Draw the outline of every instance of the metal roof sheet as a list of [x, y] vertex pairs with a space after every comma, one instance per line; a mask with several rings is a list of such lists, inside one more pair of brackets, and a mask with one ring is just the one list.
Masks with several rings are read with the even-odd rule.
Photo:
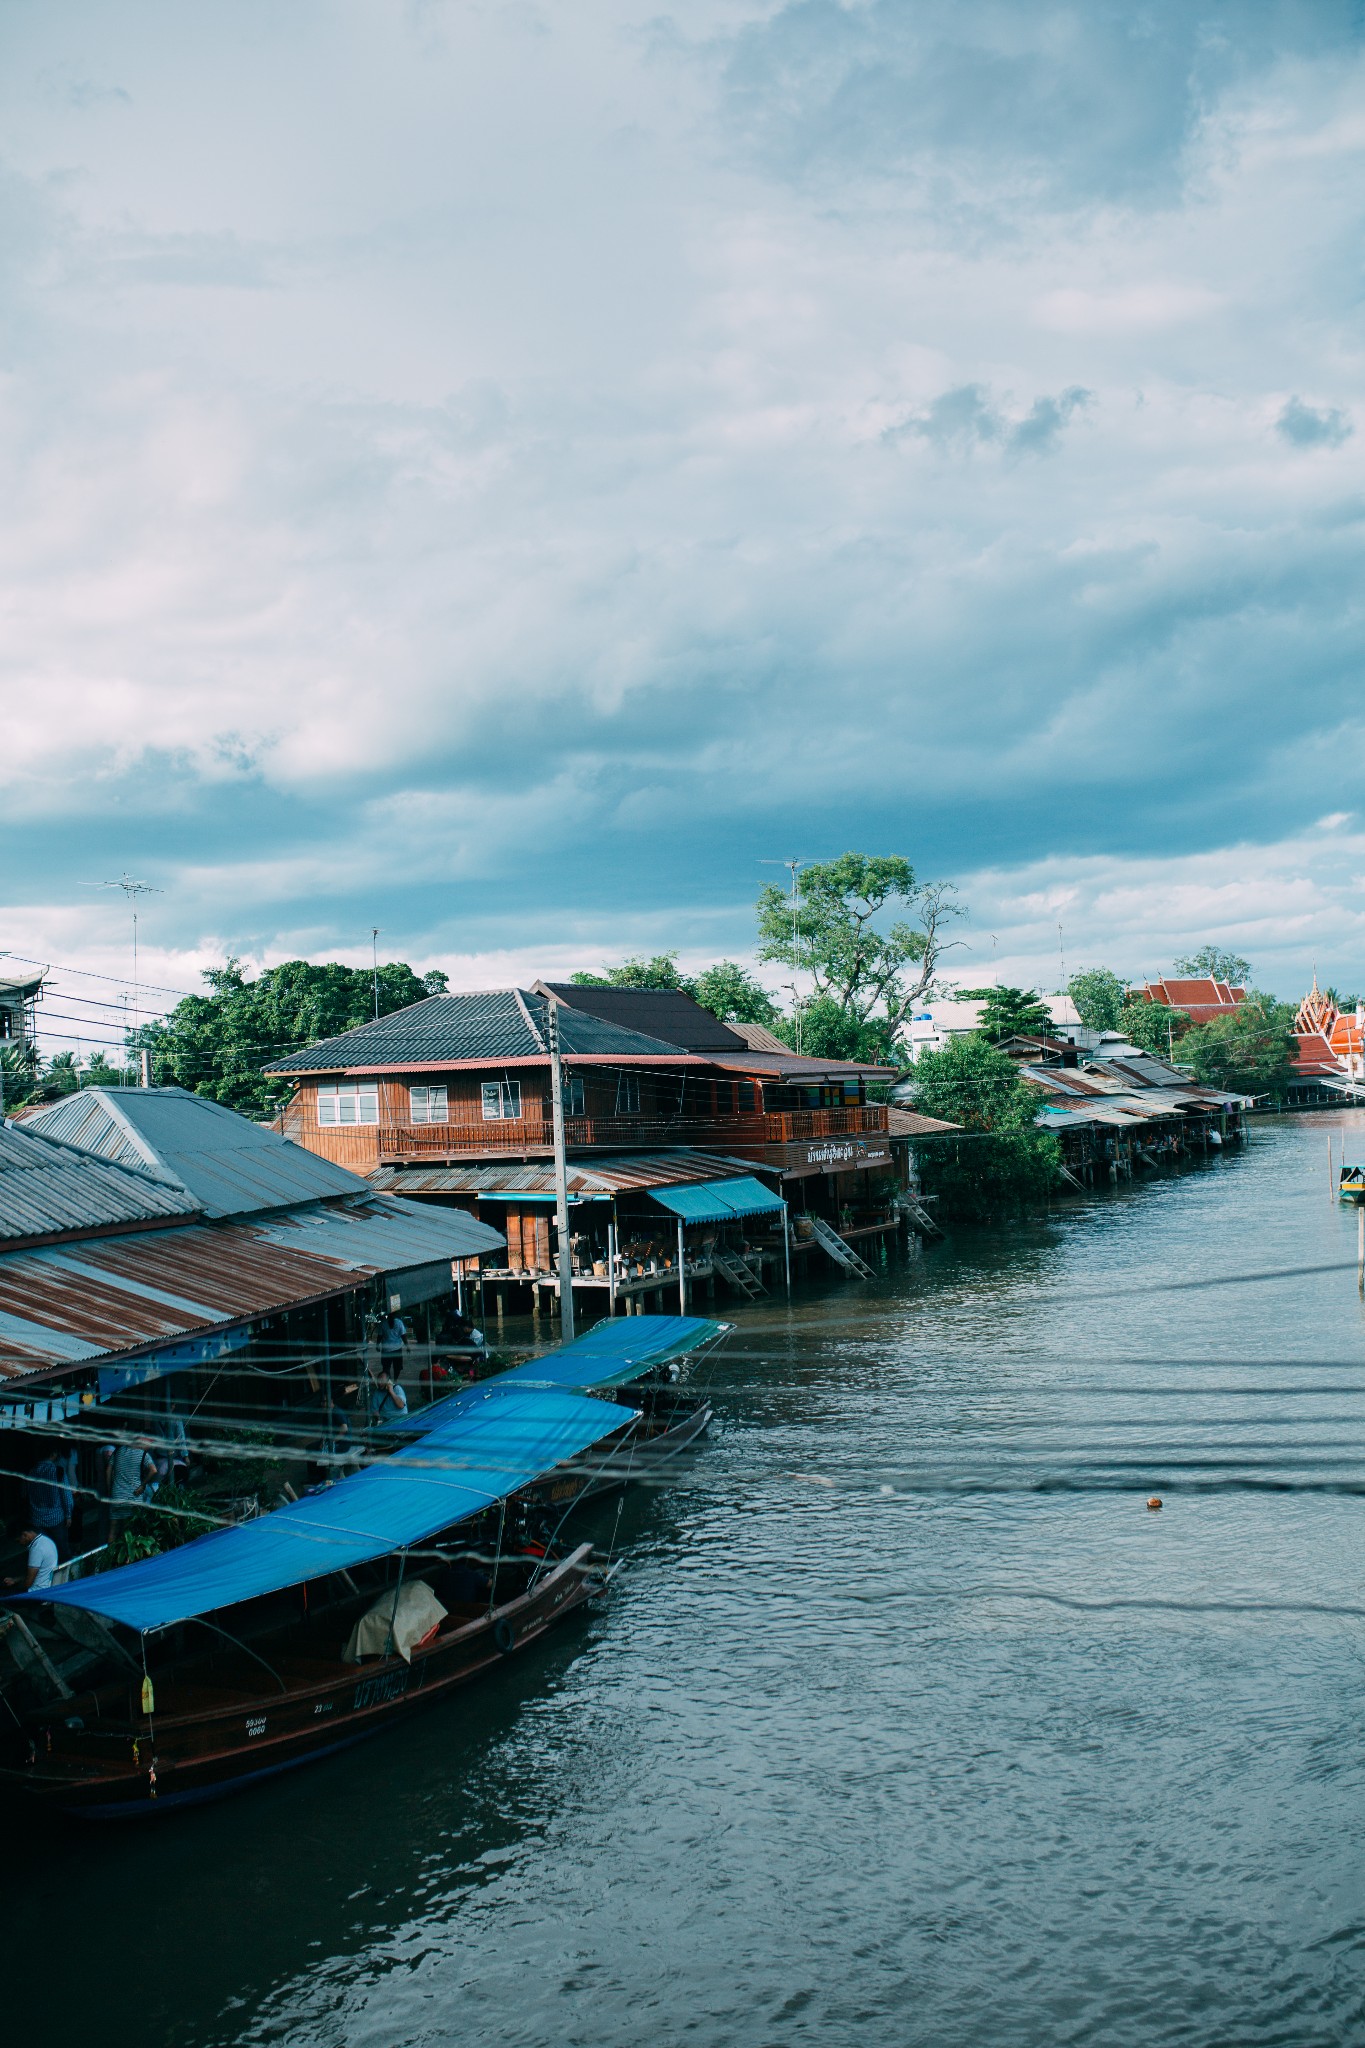
[[[681, 989], [658, 989], [537, 982], [533, 992], [554, 995], [562, 1006], [592, 1016], [604, 1022], [660, 1039], [671, 1045], [693, 1052], [742, 1050], [749, 1041]], [[561, 1026], [568, 1026], [568, 1018], [561, 1017]]]
[[219, 1218], [271, 1210], [303, 1202], [365, 1192], [368, 1184], [343, 1168], [210, 1099], [173, 1088], [96, 1088], [79, 1091], [32, 1114], [25, 1126], [184, 1190], [207, 1216]]
[[[288, 1074], [316, 1071], [358, 1071], [396, 1066], [494, 1063], [506, 1059], [547, 1060], [545, 1025], [547, 999], [527, 990], [507, 989], [434, 996], [361, 1027], [336, 1036], [269, 1064], [265, 1072]], [[561, 1044], [565, 1054], [592, 1057], [689, 1058], [674, 1045], [561, 1006], [559, 1020]]]
[[[753, 1172], [753, 1164], [688, 1149], [593, 1160], [591, 1165], [569, 1161], [567, 1177], [570, 1195], [604, 1194], [667, 1185], [698, 1183]], [[549, 1162], [525, 1164], [513, 1163], [477, 1166], [425, 1167], [381, 1167], [371, 1175], [369, 1184], [393, 1193], [554, 1194], [554, 1166]]]
[[0, 1124], [0, 1243], [77, 1232], [93, 1233], [122, 1225], [194, 1215], [198, 1205], [184, 1190], [171, 1188], [113, 1162], [94, 1159], [28, 1125], [22, 1127]]
[[308, 1207], [267, 1221], [204, 1223], [0, 1255], [0, 1376], [12, 1377], [78, 1360], [139, 1351], [218, 1326], [238, 1323], [342, 1292], [355, 1281], [445, 1259], [468, 1258], [503, 1245], [502, 1235], [462, 1211], [418, 1205], [371, 1193], [360, 1201]]

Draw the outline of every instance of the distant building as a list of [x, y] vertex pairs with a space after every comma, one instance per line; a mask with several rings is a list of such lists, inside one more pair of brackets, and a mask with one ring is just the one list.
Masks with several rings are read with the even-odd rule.
[[1311, 989], [1300, 1005], [1293, 1028], [1296, 1042], [1295, 1075], [1290, 1098], [1308, 1107], [1314, 1102], [1338, 1101], [1365, 1095], [1365, 1005], [1357, 1004], [1351, 1012], [1341, 1012], [1332, 996], [1319, 990], [1315, 973]]
[[1246, 990], [1211, 977], [1163, 978], [1142, 985], [1135, 993], [1140, 999], [1185, 1012], [1197, 1026], [1219, 1017], [1230, 1014], [1246, 1000]]

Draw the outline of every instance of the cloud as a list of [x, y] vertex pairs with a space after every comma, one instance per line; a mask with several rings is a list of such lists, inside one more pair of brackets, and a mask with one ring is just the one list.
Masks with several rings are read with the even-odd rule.
[[1353, 428], [1345, 413], [1337, 408], [1313, 409], [1297, 397], [1293, 397], [1285, 405], [1276, 422], [1277, 430], [1284, 439], [1296, 447], [1340, 447], [1351, 435]]
[[[98, 934], [78, 885], [125, 866], [160, 883], [158, 943], [195, 960], [209, 937], [255, 956], [362, 945], [371, 922], [422, 959], [520, 956], [569, 930], [614, 958], [626, 941], [742, 951], [761, 858], [901, 846], [930, 874], [1207, 859], [1238, 843], [1288, 847], [1325, 810], [1356, 813], [1365, 739], [1352, 688], [1365, 653], [1357, 595], [1365, 474], [1349, 423], [1365, 394], [1356, 332], [1365, 79], [1345, 8], [1007, 5], [700, 7], [669, 32], [613, 0], [531, 24], [524, 11], [395, 5], [321, 21], [304, 9], [253, 16], [249, 34], [209, 15], [172, 45], [137, 4], [117, 30], [89, 9], [70, 45], [45, 10], [16, 9], [0, 98], [9, 161], [0, 172], [0, 561], [0, 851], [9, 931]], [[128, 102], [76, 107], [38, 83], [57, 63], [122, 82]], [[1286, 390], [1335, 394], [1321, 411]]]

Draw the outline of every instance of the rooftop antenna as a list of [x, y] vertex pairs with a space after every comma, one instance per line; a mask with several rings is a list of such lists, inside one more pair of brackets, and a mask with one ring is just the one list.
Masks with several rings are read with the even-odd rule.
[[[131, 910], [132, 922], [132, 1008], [134, 1033], [139, 1029], [138, 980], [138, 898], [147, 893], [164, 893], [158, 887], [130, 877], [125, 870], [119, 878], [88, 886], [121, 889]], [[149, 1061], [142, 1060], [143, 1085], [149, 1085], [147, 1074]]]
[[809, 863], [804, 859], [778, 859], [769, 857], [760, 859], [759, 864], [780, 865], [791, 872], [791, 887], [790, 896], [792, 916], [793, 981], [794, 1015], [797, 1055], [802, 1052], [802, 1029], [800, 992], [795, 978], [799, 968], [799, 909], [797, 889], [799, 869]]
[[377, 939], [382, 928], [372, 927], [373, 1000], [374, 1008], [374, 1020], [377, 1024], [379, 1020], [379, 990], [377, 964]]

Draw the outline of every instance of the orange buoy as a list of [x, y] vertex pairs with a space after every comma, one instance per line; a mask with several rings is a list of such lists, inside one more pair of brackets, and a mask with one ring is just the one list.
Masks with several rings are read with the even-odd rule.
[[1153, 1495], [1147, 1499], [1146, 1506], [1149, 1511], [1157, 1511], [1161, 1510], [1163, 1506], [1163, 1502], [1160, 1496]]

